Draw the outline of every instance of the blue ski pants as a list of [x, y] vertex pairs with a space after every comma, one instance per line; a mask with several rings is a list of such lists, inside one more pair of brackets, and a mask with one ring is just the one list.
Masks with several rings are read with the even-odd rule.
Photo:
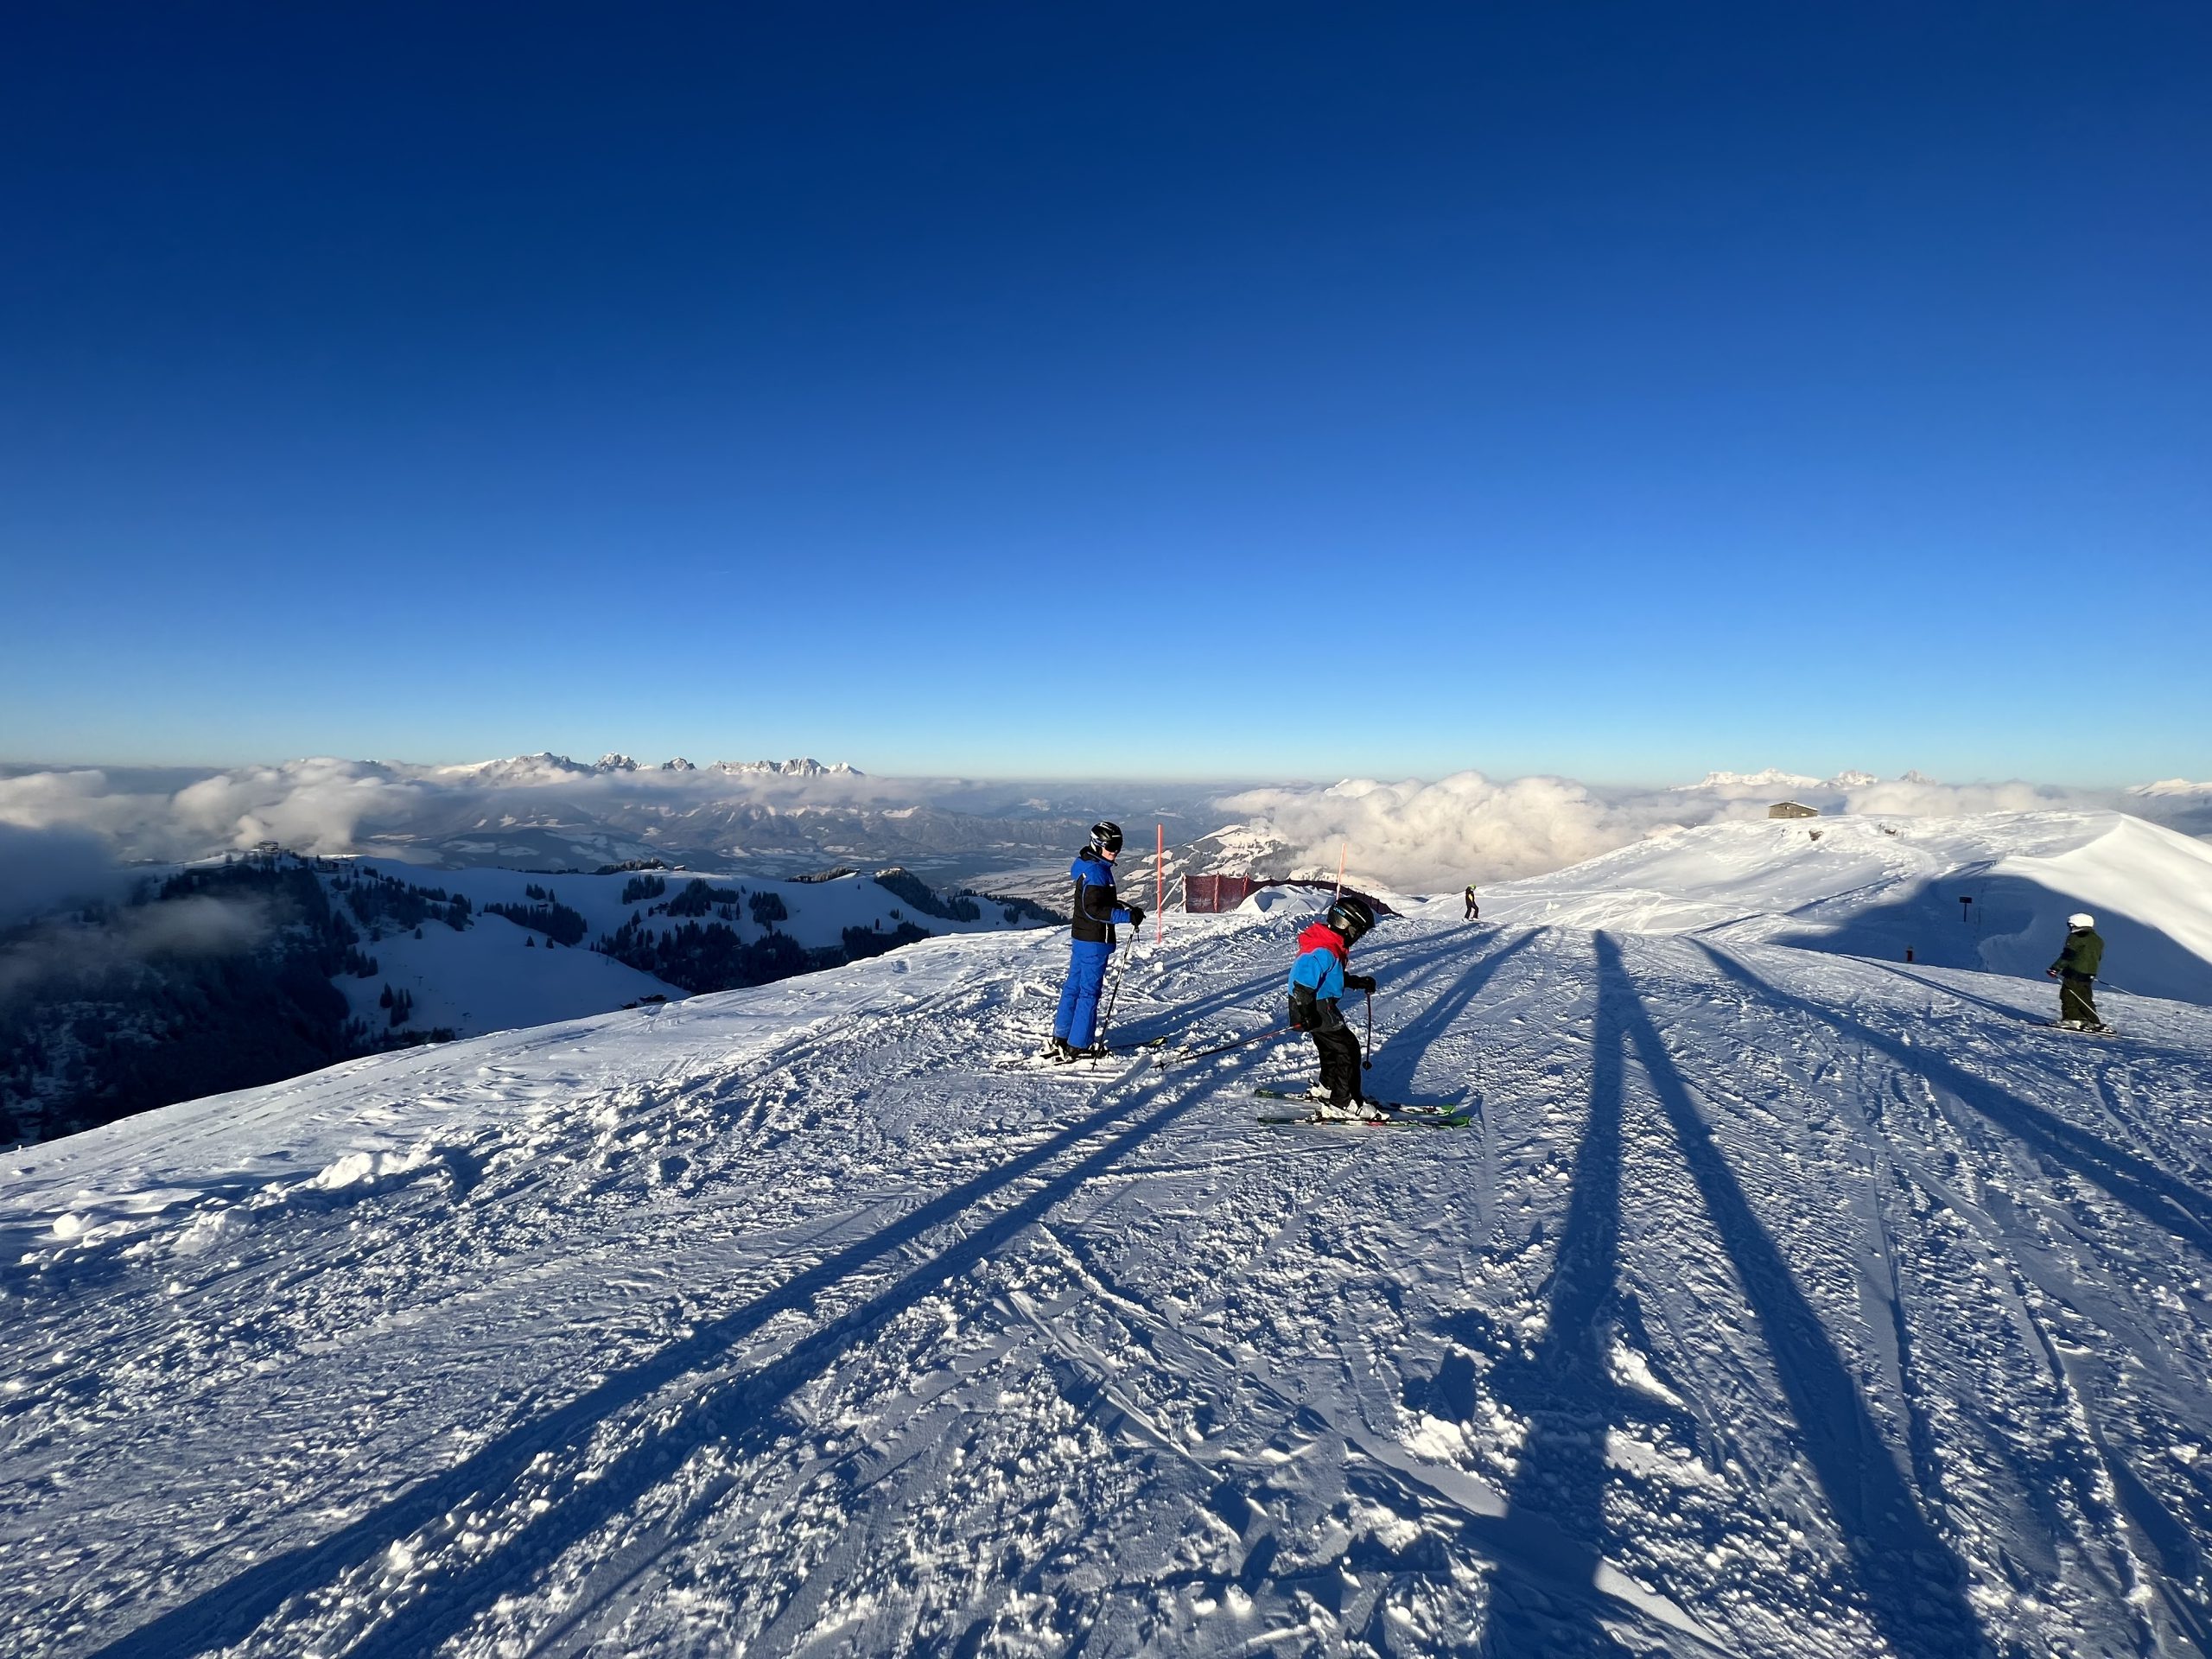
[[1109, 942], [1071, 940], [1071, 966], [1054, 1021], [1053, 1036], [1079, 1048], [1090, 1047], [1095, 1040], [1098, 1009], [1107, 965], [1114, 947]]

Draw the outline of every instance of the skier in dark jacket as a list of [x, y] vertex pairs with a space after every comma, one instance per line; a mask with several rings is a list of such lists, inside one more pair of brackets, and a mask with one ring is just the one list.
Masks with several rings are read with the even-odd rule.
[[1145, 913], [1140, 906], [1117, 904], [1113, 867], [1124, 842], [1120, 826], [1108, 820], [1092, 826], [1090, 842], [1077, 855], [1071, 868], [1073, 887], [1071, 967], [1056, 1014], [1048, 1055], [1058, 1062], [1092, 1057], [1105, 1052], [1095, 1043], [1099, 1001], [1108, 962], [1115, 948], [1116, 925], [1141, 926]]
[[2069, 933], [2058, 958], [2047, 969], [2047, 976], [2061, 979], [2059, 1025], [2064, 1028], [2101, 1033], [2109, 1028], [2101, 1021], [2093, 998], [2093, 983], [2101, 968], [2104, 942], [2094, 930], [2094, 917], [2083, 912], [2068, 917]]
[[1317, 1102], [1315, 1116], [1325, 1119], [1357, 1119], [1363, 1115], [1359, 1041], [1343, 1018], [1338, 1001], [1348, 988], [1370, 994], [1376, 988], [1373, 977], [1346, 973], [1349, 948], [1374, 926], [1374, 911], [1363, 898], [1348, 893], [1332, 904], [1322, 921], [1306, 929], [1299, 937], [1300, 955], [1288, 976], [1289, 1025], [1311, 1034], [1319, 1056], [1320, 1081], [1311, 1092]]
[[1465, 890], [1465, 915], [1463, 919], [1478, 920], [1480, 915], [1476, 887], [1471, 883]]

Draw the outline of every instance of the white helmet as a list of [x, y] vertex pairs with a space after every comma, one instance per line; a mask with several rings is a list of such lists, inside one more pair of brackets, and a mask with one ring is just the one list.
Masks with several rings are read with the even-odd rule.
[[2067, 918], [2067, 925], [2070, 930], [2079, 931], [2094, 929], [2094, 918], [2088, 912], [2076, 912]]

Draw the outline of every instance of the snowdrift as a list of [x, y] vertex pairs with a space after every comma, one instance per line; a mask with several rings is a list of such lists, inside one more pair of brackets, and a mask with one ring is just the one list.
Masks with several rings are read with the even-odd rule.
[[[1703, 893], [1637, 898], [1673, 934], [1412, 917], [1384, 923], [1357, 955], [1381, 980], [1372, 1090], [1470, 1108], [1471, 1128], [1418, 1134], [1257, 1127], [1253, 1087], [1302, 1082], [1306, 1054], [1267, 1042], [1167, 1071], [1145, 1049], [1093, 1069], [1033, 1070], [1065, 951], [1049, 932], [957, 937], [783, 983], [377, 1058], [266, 1089], [180, 1105], [0, 1159], [0, 1649], [110, 1659], [224, 1656], [1448, 1653], [1908, 1656], [2202, 1651], [2212, 1469], [2212, 1009], [2108, 993], [2113, 1040], [2050, 1032], [2048, 985], [1780, 945], [1710, 924], [1838, 925], [1898, 893], [1885, 836], [1855, 854], [1869, 905], [1829, 915], [1789, 877], [1686, 837], [1642, 852]], [[1303, 904], [1171, 922], [1165, 950], [1127, 960], [1117, 1038], [1224, 1041], [1270, 1027]], [[2091, 880], [2127, 849], [2056, 827], [2003, 856]]]

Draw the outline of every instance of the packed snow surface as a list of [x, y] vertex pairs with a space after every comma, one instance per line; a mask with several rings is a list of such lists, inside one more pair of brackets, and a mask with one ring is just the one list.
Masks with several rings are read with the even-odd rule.
[[[0, 1160], [0, 1651], [72, 1656], [1450, 1653], [1757, 1655], [2186, 1654], [2208, 1650], [2206, 1555], [2212, 1529], [2212, 1009], [2107, 993], [2119, 1039], [2056, 1033], [2046, 984], [1730, 938], [1419, 916], [1382, 925], [1356, 957], [1380, 977], [1372, 1089], [1471, 1108], [1465, 1130], [1262, 1128], [1252, 1087], [1303, 1084], [1311, 1057], [1266, 1041], [1167, 1071], [1142, 1050], [1087, 1070], [1017, 1064], [1043, 1037], [1065, 947], [1050, 932], [954, 938], [774, 986], [378, 1058], [263, 1090], [176, 1106]], [[1272, 1026], [1302, 906], [1276, 895], [1265, 912], [1175, 919], [1127, 970], [1114, 1037], [1227, 1039]]]

